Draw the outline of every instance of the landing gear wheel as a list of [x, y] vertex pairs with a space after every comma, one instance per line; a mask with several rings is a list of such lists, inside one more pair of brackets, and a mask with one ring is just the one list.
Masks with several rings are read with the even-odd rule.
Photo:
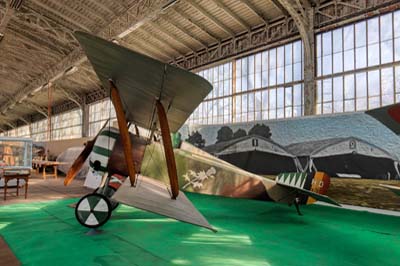
[[80, 199], [76, 206], [75, 210], [75, 214], [76, 218], [80, 224], [86, 227], [91, 228], [96, 228], [101, 226], [107, 222], [111, 215], [112, 211], [112, 207], [108, 198], [101, 194], [94, 193], [86, 195]]
[[[112, 208], [112, 210], [114, 210], [119, 206], [119, 202], [112, 200], [111, 198], [116, 191], [115, 187], [107, 186], [101, 195], [102, 194], [106, 196], [109, 200]], [[96, 188], [94, 192], [92, 193], [100, 193], [98, 192], [100, 188]]]
[[300, 201], [300, 198], [296, 196], [295, 200], [294, 201], [295, 206], [298, 214], [300, 216], [302, 216], [302, 212], [301, 214], [299, 205]]

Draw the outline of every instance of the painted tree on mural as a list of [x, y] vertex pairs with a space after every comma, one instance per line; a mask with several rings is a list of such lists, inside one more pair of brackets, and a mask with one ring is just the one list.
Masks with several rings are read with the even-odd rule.
[[258, 123], [252, 127], [249, 131], [248, 135], [256, 135], [261, 136], [265, 138], [271, 138], [272, 135], [269, 127], [264, 124], [258, 124]]
[[224, 126], [220, 128], [217, 133], [217, 139], [216, 143], [227, 141], [232, 139], [233, 137], [233, 131], [230, 127], [226, 126]]
[[244, 129], [239, 128], [238, 130], [233, 133], [233, 139], [242, 138], [240, 137], [244, 137], [248, 134], [247, 133]]
[[202, 135], [197, 131], [195, 131], [191, 133], [186, 140], [186, 141], [199, 148], [203, 148], [205, 145], [205, 141], [202, 137]]

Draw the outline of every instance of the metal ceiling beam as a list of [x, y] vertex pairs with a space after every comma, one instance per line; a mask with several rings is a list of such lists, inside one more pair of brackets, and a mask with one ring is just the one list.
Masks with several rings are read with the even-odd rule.
[[43, 46], [31, 41], [28, 37], [19, 32], [11, 31], [7, 34], [11, 36], [13, 40], [17, 41], [25, 46], [29, 46], [28, 47], [27, 49], [34, 53], [33, 48], [37, 51], [39, 51], [42, 53], [49, 54], [49, 56], [54, 58], [58, 61], [59, 61], [61, 56], [63, 56], [63, 54], [58, 51], [50, 50], [44, 46]]
[[74, 26], [77, 29], [83, 30], [89, 32], [90, 32], [90, 29], [86, 27], [86, 26], [79, 23], [75, 20], [54, 9], [43, 3], [39, 0], [30, 0], [33, 4], [47, 11], [48, 12], [52, 13]]
[[35, 70], [39, 72], [39, 73], [46, 67], [38, 64], [36, 63], [44, 59], [42, 59], [38, 56], [34, 54], [26, 54], [19, 52], [15, 50], [9, 50], [6, 54], [12, 58], [12, 62], [5, 62], [10, 65], [15, 63], [18, 68], [22, 67], [20, 66], [22, 65], [27, 68], [31, 70]]
[[[97, 0], [86, 0], [89, 2], [96, 5], [97, 6], [105, 12], [109, 14], [117, 15], [113, 8], [102, 3], [101, 1]], [[116, 4], [120, 4], [120, 1], [111, 1], [112, 5]]]
[[30, 126], [30, 122], [24, 118], [20, 116], [18, 119], [25, 123], [26, 125]]
[[59, 91], [65, 95], [67, 99], [68, 99], [73, 102], [80, 108], [82, 108], [83, 101], [83, 97], [79, 96], [78, 94], [71, 90], [67, 90], [61, 87], [60, 85], [56, 84], [52, 84], [53, 87], [55, 91]]
[[[70, 75], [63, 77], [63, 79], [56, 81], [56, 84], [59, 84], [65, 89], [64, 83], [73, 85], [65, 87], [72, 87], [83, 88], [88, 89], [97, 88], [100, 86], [100, 82], [97, 77], [98, 76], [94, 77], [89, 76], [85, 70], [81, 67], [79, 69], [81, 72], [76, 74]], [[86, 72], [84, 73], [86, 74], [82, 75], [81, 76], [82, 72]]]
[[133, 40], [129, 42], [120, 42], [122, 46], [123, 46], [134, 51], [138, 52], [150, 57], [155, 58], [159, 60], [167, 60], [167, 56], [164, 54], [162, 54], [158, 51], [156, 51], [149, 49], [150, 48], [139, 43], [139, 41], [135, 39], [131, 39]]
[[19, 9], [23, 2], [23, 0], [13, 1], [9, 1], [5, 0], [4, 12], [0, 13], [3, 15], [0, 18], [0, 50], [1, 48], [4, 43], [3, 38], [8, 38], [5, 34], [7, 28], [12, 18], [16, 13], [15, 11]]
[[[73, 41], [64, 39], [59, 36], [52, 31], [47, 30], [33, 23], [31, 23], [24, 21], [24, 22], [20, 20], [14, 20], [10, 23], [10, 27], [12, 27], [15, 29], [24, 29], [23, 32], [30, 32], [31, 37], [33, 32], [36, 36], [36, 34], [41, 37], [39, 38], [32, 39], [32, 41], [36, 41], [40, 39], [42, 43], [44, 42], [48, 43], [52, 47], [57, 46], [60, 51], [64, 51], [64, 53], [68, 53], [71, 49], [77, 46], [77, 43], [74, 39]], [[74, 46], [71, 45], [73, 42]]]
[[208, 49], [200, 49], [193, 53], [175, 59], [170, 61], [171, 64], [177, 65], [185, 69], [193, 70], [223, 60], [238, 56], [242, 56], [248, 53], [267, 49], [270, 44], [275, 46], [287, 43], [289, 40], [298, 39], [298, 34], [297, 29], [291, 18], [286, 18], [267, 24], [262, 24], [258, 27], [251, 29], [251, 32], [243, 32], [231, 38], [223, 40], [223, 41], [216, 44], [209, 45]]
[[33, 42], [39, 45], [42, 45], [49, 48], [50, 51], [50, 49], [56, 51], [60, 54], [65, 56], [69, 53], [70, 49], [66, 49], [65, 47], [60, 47], [56, 44], [55, 44], [51, 41], [42, 39], [40, 36], [35, 35], [35, 33], [25, 27], [22, 27], [14, 22], [8, 26], [8, 30], [12, 31], [13, 32], [18, 33]]
[[[118, 17], [110, 19], [110, 21], [106, 27], [96, 30], [95, 34], [109, 40], [114, 39], [121, 39], [146, 22], [156, 17], [170, 7], [177, 1], [173, 0], [158, 0], [148, 1], [143, 0], [134, 2], [131, 7]], [[31, 82], [26, 86], [18, 90], [19, 92], [12, 98], [19, 99], [26, 95], [46, 82], [51, 81], [63, 75], [65, 70], [70, 67], [79, 65], [87, 60], [82, 50], [78, 47], [71, 52], [56, 64], [48, 69], [39, 77]], [[56, 13], [61, 13], [54, 10], [49, 10], [48, 7], [37, 0], [32, 0], [37, 6]], [[3, 110], [7, 108], [12, 102], [9, 101], [3, 105]], [[61, 14], [57, 14], [61, 17], [66, 17]], [[82, 29], [82, 26], [78, 27]]]
[[[87, 16], [77, 11], [73, 8], [68, 5], [68, 3], [71, 3], [71, 1], [66, 1], [62, 3], [61, 4], [59, 0], [54, 0], [50, 2], [52, 3], [58, 7], [59, 9], [63, 9], [68, 12], [77, 17], [81, 20], [86, 22], [83, 26], [90, 27], [85, 25], [89, 25], [93, 24], [93, 20], [92, 20]], [[55, 9], [50, 7], [48, 8], [51, 8], [51, 11], [55, 11]], [[103, 22], [106, 23], [106, 22], [103, 18]]]
[[149, 22], [149, 26], [150, 25], [153, 27], [158, 29], [162, 34], [166, 35], [180, 43], [181, 45], [185, 47], [189, 50], [191, 51], [195, 51], [196, 49], [189, 43], [183, 39], [182, 38], [182, 37], [176, 34], [171, 32], [163, 25], [158, 22]]
[[14, 12], [15, 10], [11, 7], [9, 2], [7, 1], [4, 3], [6, 4], [5, 13], [4, 11], [2, 18], [1, 16], [0, 27], [0, 33], [4, 34], [4, 33], [6, 29], [8, 24], [15, 12]]
[[73, 28], [66, 26], [58, 21], [53, 19], [49, 17], [45, 14], [41, 14], [35, 10], [29, 7], [23, 6], [20, 12], [17, 13], [16, 17], [28, 24], [42, 31], [44, 31], [58, 39], [64, 43], [69, 44], [73, 44], [77, 46], [78, 44], [76, 40], [73, 35]]
[[203, 26], [197, 22], [195, 21], [189, 16], [177, 7], [174, 10], [175, 12], [191, 24], [207, 35], [211, 38], [216, 42], [220, 42], [221, 40], [209, 31]]
[[235, 34], [234, 32], [221, 22], [212, 15], [206, 10], [193, 0], [189, 0], [185, 3], [187, 3], [197, 10], [205, 17], [210, 20], [217, 26], [229, 35], [233, 37]]
[[165, 39], [164, 38], [160, 38], [157, 34], [152, 34], [145, 30], [141, 30], [140, 27], [137, 31], [147, 37], [142, 40], [146, 40], [146, 45], [150, 43], [145, 39], [152, 39], [152, 38], [157, 40], [162, 44], [162, 48], [157, 45], [152, 43], [150, 44], [157, 49], [160, 53], [166, 53], [168, 57], [174, 57], [174, 55], [171, 55], [171, 52], [164, 51], [168, 49], [168, 50], [172, 50], [175, 54], [181, 55], [183, 53], [179, 51]]
[[213, 0], [214, 3], [227, 14], [232, 18], [239, 24], [248, 31], [250, 31], [250, 26], [241, 18], [235, 13], [231, 10], [230, 10], [228, 6], [225, 5], [222, 1], [218, 0]]
[[[18, 83], [22, 83], [25, 84], [26, 80], [30, 80], [35, 77], [35, 74], [27, 71], [28, 70], [21, 69], [20, 67], [12, 66], [12, 65], [5, 62], [0, 62], [0, 75], [4, 75], [12, 79], [10, 80], [15, 82], [16, 79]], [[11, 98], [5, 100], [9, 100], [8, 101], [13, 98], [9, 97]]]
[[24, 70], [28, 73], [35, 75], [39, 74], [44, 68], [43, 66], [31, 68], [36, 65], [32, 62], [27, 63], [29, 58], [24, 58], [16, 52], [10, 52], [8, 53], [1, 56], [0, 57], [2, 60], [0, 63], [3, 67], [2, 68], [3, 71], [7, 71], [8, 67], [13, 67], [20, 70]]
[[289, 17], [290, 15], [289, 13], [282, 3], [278, 0], [271, 0], [274, 5], [286, 16]]
[[[99, 14], [99, 12], [94, 10], [93, 9], [90, 5], [87, 5], [87, 1], [80, 1], [81, 4], [85, 6], [85, 11], [86, 11], [91, 14], [90, 15], [95, 17], [100, 21], [103, 23], [107, 23], [107, 21], [103, 15]], [[98, 7], [100, 2], [101, 1], [96, 1], [95, 5]], [[64, 7], [66, 6], [65, 1], [62, 5], [62, 7]], [[79, 11], [78, 14], [80, 14], [82, 15]], [[118, 1], [114, 1], [112, 2], [116, 2]]]
[[18, 126], [17, 125], [12, 123], [5, 120], [3, 120], [4, 124], [5, 124], [12, 128], [13, 129], [14, 129]]
[[41, 114], [45, 117], [48, 118], [48, 111], [46, 107], [43, 107], [39, 105], [35, 104], [31, 102], [24, 102], [24, 106], [26, 106], [28, 108]]
[[266, 24], [270, 23], [269, 22], [267, 18], [260, 12], [254, 4], [249, 1], [251, 0], [238, 0], [242, 3], [260, 19]]
[[192, 33], [188, 32], [186, 29], [175, 22], [171, 19], [170, 19], [166, 16], [165, 16], [162, 18], [172, 25], [181, 32], [185, 35], [187, 36], [199, 44], [203, 47], [207, 47], [208, 44], [203, 41], [197, 37]]
[[10, 44], [6, 43], [3, 47], [7, 49], [7, 53], [11, 53], [18, 54], [22, 57], [27, 58], [31, 58], [35, 63], [39, 62], [43, 63], [44, 62], [49, 62], [45, 64], [53, 64], [57, 62], [57, 58], [54, 56], [50, 55], [45, 52], [36, 50], [33, 46], [27, 46], [23, 43], [20, 41]]
[[98, 78], [91, 66], [91, 65], [82, 64], [79, 68], [78, 71], [77, 75], [79, 75], [81, 72], [85, 74], [86, 75], [82, 75], [84, 78], [96, 88], [100, 86], [101, 86], [100, 80]]
[[300, 4], [305, 8], [311, 8], [311, 7], [316, 5], [316, 4], [315, 0], [295, 0], [301, 2]]

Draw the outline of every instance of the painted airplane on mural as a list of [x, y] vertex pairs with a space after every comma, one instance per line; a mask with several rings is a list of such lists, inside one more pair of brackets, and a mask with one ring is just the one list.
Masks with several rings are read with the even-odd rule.
[[[116, 206], [121, 203], [199, 226], [214, 230], [210, 224], [192, 204], [181, 190], [228, 197], [267, 200], [295, 205], [299, 214], [299, 205], [313, 203], [317, 200], [336, 205], [340, 205], [325, 195], [331, 179], [323, 172], [309, 173], [282, 173], [274, 180], [253, 174], [217, 158], [190, 144], [180, 140], [176, 134], [171, 138], [171, 133], [177, 132], [193, 111], [213, 88], [208, 81], [190, 72], [168, 65], [115, 44], [85, 33], [77, 32], [76, 36], [104, 87], [110, 88], [110, 96], [116, 111], [119, 130], [105, 125], [94, 139], [86, 144], [85, 148], [75, 161], [68, 173], [64, 183], [68, 185], [75, 177], [88, 157], [91, 171], [101, 177], [101, 184], [96, 191], [81, 198], [75, 209], [76, 218], [83, 226], [97, 228], [107, 222]], [[140, 135], [137, 129], [135, 134], [129, 132], [130, 124], [146, 129], [149, 133], [145, 136]], [[400, 133], [400, 125], [393, 125]]]

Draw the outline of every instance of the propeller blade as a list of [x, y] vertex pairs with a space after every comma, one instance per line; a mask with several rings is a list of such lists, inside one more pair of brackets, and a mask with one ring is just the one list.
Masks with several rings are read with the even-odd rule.
[[77, 175], [82, 167], [86, 160], [89, 156], [94, 146], [95, 141], [97, 137], [96, 138], [90, 141], [88, 141], [85, 147], [74, 162], [68, 172], [64, 181], [64, 185], [66, 186], [70, 184]]
[[108, 119], [104, 124], [102, 128], [99, 131], [93, 140], [87, 142], [86, 146], [85, 147], [74, 162], [68, 172], [64, 181], [64, 185], [66, 186], [70, 184], [74, 179], [79, 172], [86, 160], [89, 156], [91, 152], [92, 151], [97, 138], [102, 130], [103, 130], [110, 120]]

